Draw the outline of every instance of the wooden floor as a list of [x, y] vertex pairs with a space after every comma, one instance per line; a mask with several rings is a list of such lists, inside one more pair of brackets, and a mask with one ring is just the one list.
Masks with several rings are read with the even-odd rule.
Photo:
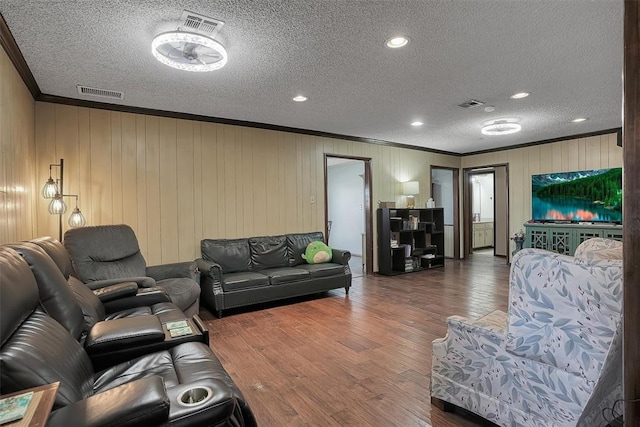
[[432, 340], [446, 335], [446, 317], [455, 314], [478, 318], [495, 309], [507, 310], [508, 267], [504, 259], [477, 254], [467, 261], [447, 261], [444, 268], [392, 277], [373, 275], [355, 278], [349, 296], [342, 290], [337, 290], [315, 297], [227, 312], [221, 320], [204, 311], [200, 314], [209, 324], [212, 348], [242, 391], [253, 410], [260, 426], [426, 426], [474, 426], [487, 424], [469, 414], [445, 413], [430, 405], [429, 385]]

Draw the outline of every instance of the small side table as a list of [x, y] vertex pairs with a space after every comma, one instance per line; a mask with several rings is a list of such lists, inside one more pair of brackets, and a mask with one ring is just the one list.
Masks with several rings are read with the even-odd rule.
[[54, 383], [32, 388], [0, 396], [0, 398], [5, 398], [29, 392], [34, 392], [33, 396], [30, 402], [25, 415], [22, 419], [1, 425], [4, 427], [44, 427], [47, 421], [55, 399], [60, 382]]

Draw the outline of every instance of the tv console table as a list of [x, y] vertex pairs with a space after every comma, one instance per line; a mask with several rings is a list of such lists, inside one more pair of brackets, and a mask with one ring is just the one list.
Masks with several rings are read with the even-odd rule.
[[573, 255], [577, 246], [584, 241], [590, 238], [600, 237], [623, 241], [623, 229], [622, 225], [610, 224], [593, 224], [591, 225], [579, 224], [534, 223], [525, 223], [526, 234], [525, 247], [544, 249], [550, 251], [568, 255]]

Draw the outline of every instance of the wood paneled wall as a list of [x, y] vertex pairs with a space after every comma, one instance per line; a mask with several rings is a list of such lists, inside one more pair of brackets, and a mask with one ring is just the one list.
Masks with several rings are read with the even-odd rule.
[[[606, 168], [622, 166], [622, 148], [616, 145], [617, 134], [610, 134], [576, 139], [553, 143], [483, 154], [462, 157], [462, 168], [509, 163], [509, 226], [511, 234], [523, 228], [523, 224], [531, 218], [531, 175], [536, 174]], [[508, 250], [509, 255], [514, 247]]]
[[34, 208], [35, 195], [39, 190], [35, 184], [35, 138], [34, 134], [35, 118], [35, 102], [4, 50], [0, 48], [0, 244], [31, 238], [34, 234], [35, 227]]
[[[182, 120], [36, 102], [37, 181], [44, 183], [48, 177], [48, 165], [63, 157], [65, 161], [65, 193], [80, 195], [80, 207], [89, 225], [127, 223], [134, 229], [149, 264], [191, 260], [199, 256], [199, 243], [202, 238], [229, 238], [324, 230], [324, 153], [372, 158], [374, 210], [378, 200], [394, 200], [400, 205], [405, 205], [399, 182], [410, 180], [420, 180], [421, 194], [416, 197], [417, 206], [425, 204], [430, 186], [430, 165], [460, 167], [460, 157], [450, 156], [400, 148], [282, 132], [219, 124]], [[48, 214], [45, 199], [37, 198], [37, 235], [58, 235], [55, 218]]]

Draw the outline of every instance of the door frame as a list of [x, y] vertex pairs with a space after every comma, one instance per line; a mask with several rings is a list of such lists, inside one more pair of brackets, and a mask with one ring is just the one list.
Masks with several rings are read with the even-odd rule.
[[454, 232], [453, 236], [454, 248], [454, 255], [453, 259], [460, 259], [460, 230], [459, 226], [460, 222], [459, 213], [459, 205], [460, 201], [459, 192], [459, 168], [431, 165], [430, 168], [430, 181], [431, 185], [430, 192], [430, 197], [433, 197], [433, 169], [448, 170], [453, 171], [453, 196], [454, 200], [453, 205], [453, 222]]
[[[464, 182], [463, 189], [463, 218], [464, 240], [464, 258], [468, 257], [473, 253], [472, 242], [472, 227], [471, 196], [472, 192], [470, 179], [473, 175], [482, 174], [493, 172], [495, 177], [495, 167], [505, 167], [506, 207], [506, 215], [507, 221], [506, 228], [506, 244], [507, 252], [506, 261], [508, 265], [510, 260], [509, 253], [509, 235], [510, 225], [509, 202], [509, 163], [502, 163], [500, 164], [493, 164], [463, 168], [463, 178]], [[495, 233], [496, 229], [495, 222], [495, 193], [494, 196], [494, 256], [495, 254]], [[495, 179], [494, 180], [494, 189], [495, 187]]]
[[372, 205], [372, 177], [371, 166], [372, 158], [328, 153], [324, 153], [324, 218], [325, 236], [328, 236], [328, 190], [328, 167], [327, 163], [329, 157], [334, 158], [338, 158], [361, 161], [364, 161], [364, 202], [365, 224], [365, 247], [366, 252], [365, 257], [365, 274], [373, 273], [373, 225], [372, 214], [373, 210]]

